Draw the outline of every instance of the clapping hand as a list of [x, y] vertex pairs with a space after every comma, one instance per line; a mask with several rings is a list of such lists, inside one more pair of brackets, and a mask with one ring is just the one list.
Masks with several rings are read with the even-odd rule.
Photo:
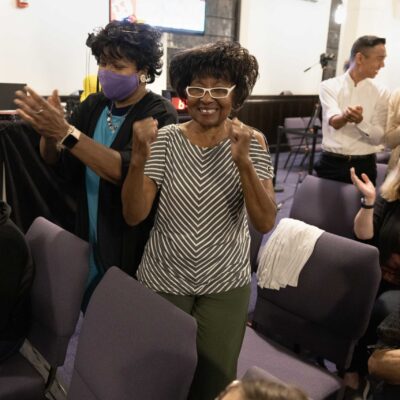
[[25, 87], [24, 91], [17, 91], [16, 94], [15, 104], [18, 106], [17, 113], [22, 119], [32, 125], [37, 132], [44, 137], [53, 139], [57, 141], [61, 140], [65, 135], [69, 129], [69, 125], [65, 118], [57, 91], [53, 91], [52, 95], [47, 100], [40, 96], [33, 90], [29, 87]]
[[363, 121], [363, 108], [360, 106], [350, 106], [345, 109], [345, 110], [343, 114], [344, 117], [347, 122], [353, 122], [357, 124]]
[[364, 173], [361, 174], [361, 179], [357, 177], [354, 167], [350, 168], [351, 179], [353, 183], [356, 187], [363, 195], [365, 199], [368, 204], [374, 204], [375, 202], [376, 194], [376, 190], [373, 184], [370, 180], [368, 176]]

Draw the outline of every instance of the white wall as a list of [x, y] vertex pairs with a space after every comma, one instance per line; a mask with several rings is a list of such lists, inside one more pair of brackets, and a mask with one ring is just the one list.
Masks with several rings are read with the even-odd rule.
[[[108, 2], [95, 0], [69, 0], [65, 2], [54, 0], [37, 0], [29, 1], [29, 7], [24, 9], [17, 9], [15, 0], [1, 0], [0, 5], [0, 29], [1, 47], [0, 82], [15, 82], [28, 83], [41, 94], [50, 94], [53, 88], [58, 88], [61, 94], [69, 94], [81, 88], [83, 79], [88, 72], [86, 65], [88, 52], [85, 43], [88, 33], [96, 27], [104, 25], [108, 20]], [[96, 62], [93, 58], [90, 63], [92, 72], [97, 70]]]
[[340, 46], [338, 58], [338, 72], [342, 71], [340, 67], [349, 56], [351, 47], [354, 41], [359, 37], [365, 35], [374, 35], [386, 38], [387, 58], [385, 62], [386, 66], [379, 73], [376, 79], [387, 87], [392, 90], [400, 86], [400, 75], [399, 71], [400, 67], [400, 0], [345, 0], [346, 15], [346, 19], [342, 25], [340, 40]]
[[[320, 0], [316, 3], [302, 0], [242, 0], [240, 39], [241, 43], [258, 59], [260, 66], [260, 78], [253, 90], [253, 94], [278, 94], [284, 90], [289, 90], [296, 94], [316, 94], [322, 77], [322, 70], [319, 64], [320, 54], [325, 52], [327, 40], [330, 8], [331, 0]], [[309, 72], [302, 72], [308, 67], [317, 63]]]
[[[96, 73], [97, 67], [85, 44], [87, 36], [95, 27], [104, 26], [108, 21], [108, 0], [71, 0], [64, 2], [57, 0], [32, 0], [27, 9], [16, 9], [16, 0], [0, 0], [0, 38], [2, 44], [0, 66], [0, 82], [26, 82], [43, 95], [49, 94], [53, 88], [58, 88], [61, 94], [69, 94], [82, 88], [83, 77], [88, 73]], [[318, 56], [325, 51], [331, 0], [320, 0], [316, 3], [302, 0], [242, 0], [240, 41], [258, 58], [260, 66], [260, 78], [252, 94], [278, 94], [284, 90], [290, 90], [295, 94], [313, 94], [317, 93], [322, 74]], [[342, 62], [347, 58], [351, 45], [356, 38], [364, 34], [378, 34], [386, 37], [388, 55], [386, 66], [377, 77], [392, 89], [400, 86], [400, 0], [345, 0], [348, 10], [348, 16], [342, 28], [337, 71], [341, 73]], [[159, 94], [166, 85], [166, 66], [161, 75], [150, 88]], [[304, 74], [304, 69], [313, 64], [318, 64]], [[86, 67], [90, 57], [90, 72]]]
[[[15, 0], [0, 0], [0, 29], [1, 47], [0, 82], [26, 83], [43, 95], [50, 94], [55, 87], [59, 89], [60, 94], [67, 95], [81, 89], [84, 76], [90, 73], [97, 73], [97, 65], [85, 43], [88, 33], [92, 32], [94, 28], [105, 26], [109, 19], [109, 9], [108, 0], [70, 0], [63, 2], [59, 0], [29, 0], [29, 7], [24, 9], [17, 9]], [[149, 87], [159, 94], [166, 85], [166, 76], [164, 70], [162, 75]]]

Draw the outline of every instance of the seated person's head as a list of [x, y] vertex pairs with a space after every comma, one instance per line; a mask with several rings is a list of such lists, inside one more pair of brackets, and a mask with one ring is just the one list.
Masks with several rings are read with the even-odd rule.
[[268, 382], [264, 380], [245, 380], [241, 381], [234, 381], [220, 394], [216, 400], [307, 400], [307, 396], [299, 389], [274, 382]]

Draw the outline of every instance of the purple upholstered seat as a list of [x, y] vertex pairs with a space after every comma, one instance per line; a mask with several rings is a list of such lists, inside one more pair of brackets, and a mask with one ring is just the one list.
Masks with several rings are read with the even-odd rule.
[[297, 287], [287, 287], [278, 291], [258, 288], [258, 295], [253, 318], [253, 326], [267, 338], [265, 340], [251, 329], [247, 330], [239, 361], [239, 370], [243, 372], [254, 364], [282, 381], [300, 386], [313, 400], [325, 399], [341, 388], [341, 382], [338, 377], [319, 367], [294, 352], [300, 350], [302, 354], [331, 361], [341, 369], [348, 367], [355, 344], [365, 331], [367, 326], [381, 276], [378, 250], [374, 247], [326, 232], [320, 237], [309, 260], [301, 271]]
[[360, 207], [360, 194], [354, 185], [332, 180], [316, 177], [308, 174], [295, 193], [290, 214], [290, 218], [297, 219], [320, 228], [334, 234], [350, 238], [354, 238], [353, 229], [354, 218]]
[[68, 395], [69, 400], [178, 400], [186, 399], [197, 363], [196, 340], [196, 323], [193, 317], [185, 313], [163, 298], [142, 285], [116, 267], [111, 267], [96, 289], [89, 303], [79, 339], [73, 374]]
[[[79, 238], [40, 216], [34, 221], [26, 234], [26, 239], [28, 243], [35, 266], [35, 277], [33, 283], [31, 297], [32, 310], [31, 325], [28, 335], [28, 339], [34, 348], [38, 350], [50, 365], [51, 369], [46, 387], [50, 385], [57, 367], [63, 364], [69, 339], [73, 333], [79, 314], [88, 273], [89, 248], [88, 244]], [[0, 399], [5, 400], [23, 399], [28, 400], [44, 399], [45, 383], [42, 377], [36, 370], [23, 356], [18, 353], [0, 365]]]

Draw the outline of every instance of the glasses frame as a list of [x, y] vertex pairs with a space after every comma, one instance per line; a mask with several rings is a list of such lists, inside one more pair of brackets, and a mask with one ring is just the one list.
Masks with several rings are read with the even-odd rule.
[[[195, 86], [187, 86], [185, 90], [186, 93], [188, 97], [195, 98], [203, 98], [207, 92], [209, 94], [211, 98], [216, 99], [220, 99], [227, 98], [234, 89], [236, 86], [236, 84], [229, 88], [225, 87], [218, 87], [206, 88]], [[211, 91], [216, 89], [223, 89], [227, 90], [227, 94], [224, 96], [216, 97], [212, 95]], [[203, 94], [199, 96], [194, 96], [189, 94], [189, 90], [193, 88], [194, 89], [201, 89], [203, 92]]]

